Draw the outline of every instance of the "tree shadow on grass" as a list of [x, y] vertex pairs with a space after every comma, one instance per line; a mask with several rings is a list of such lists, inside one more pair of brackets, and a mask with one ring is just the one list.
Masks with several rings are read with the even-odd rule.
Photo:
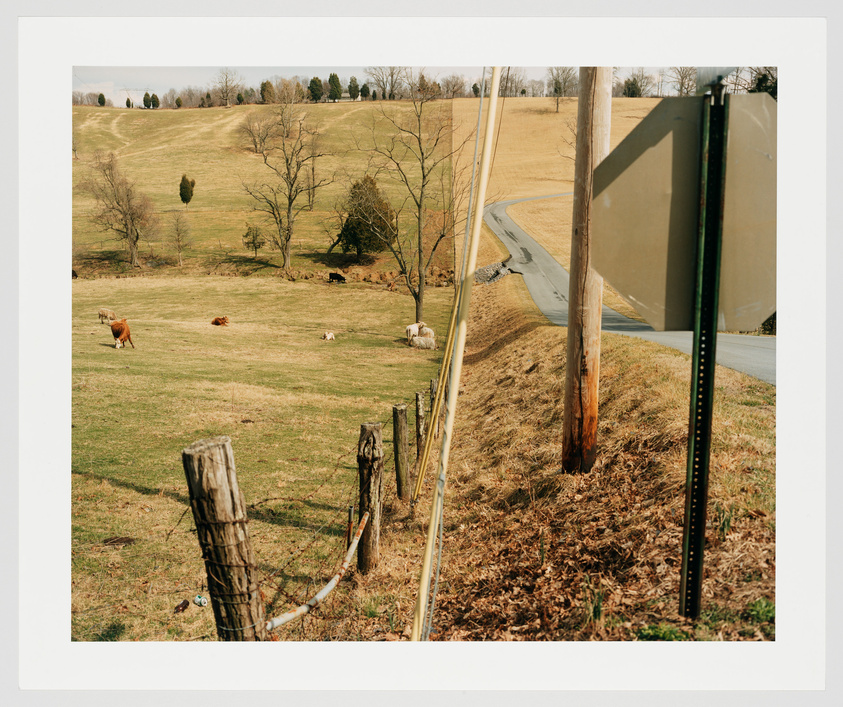
[[251, 275], [265, 270], [276, 271], [282, 269], [280, 265], [273, 262], [268, 258], [262, 258], [228, 253], [222, 256], [207, 257], [204, 262], [204, 267], [210, 268], [211, 272], [224, 266], [235, 268], [241, 275]]
[[103, 250], [95, 252], [90, 251], [80, 254], [74, 254], [73, 259], [77, 270], [83, 270], [88, 269], [97, 270], [105, 267], [122, 271], [126, 271], [133, 270], [128, 260], [128, 256], [125, 250]]
[[335, 269], [357, 266], [370, 266], [376, 263], [378, 259], [374, 254], [363, 254], [359, 260], [355, 253], [344, 253], [335, 251], [329, 254], [324, 252], [313, 252], [303, 252], [297, 253], [297, 258], [330, 268]]
[[[288, 503], [293, 503], [296, 507], [288, 513], [284, 511], [265, 505], [260, 507], [247, 505], [247, 516], [249, 520], [262, 522], [283, 527], [291, 527], [314, 532], [318, 531], [326, 535], [337, 536], [344, 535], [346, 528], [330, 527], [323, 527], [315, 522], [311, 523], [305, 523], [301, 522], [303, 508], [307, 508], [317, 511], [337, 512], [339, 518], [344, 510], [333, 505], [318, 502], [311, 499], [303, 499], [299, 501], [292, 499], [272, 499]], [[164, 496], [187, 508], [191, 505], [188, 493], [181, 493], [144, 486], [128, 481], [100, 474], [72, 469], [73, 474], [96, 481], [106, 481], [111, 484], [146, 496]]]

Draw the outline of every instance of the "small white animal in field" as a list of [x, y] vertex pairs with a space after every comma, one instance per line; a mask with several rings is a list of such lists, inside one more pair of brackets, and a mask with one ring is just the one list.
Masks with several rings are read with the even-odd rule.
[[426, 338], [435, 338], [435, 334], [433, 330], [429, 328], [422, 324], [419, 329], [418, 336]]
[[335, 337], [334, 333], [330, 331], [326, 331], [322, 336], [321, 339], [327, 341], [334, 341]]
[[408, 345], [410, 345], [413, 337], [418, 336], [420, 328], [425, 327], [425, 322], [416, 322], [418, 323], [411, 324], [406, 327], [406, 331], [407, 341]]
[[105, 308], [100, 308], [98, 314], [101, 324], [106, 320], [113, 321], [117, 319], [116, 313], [112, 310]]
[[410, 343], [411, 347], [422, 349], [436, 350], [436, 343], [434, 338], [428, 337], [421, 337], [417, 336], [413, 337]]

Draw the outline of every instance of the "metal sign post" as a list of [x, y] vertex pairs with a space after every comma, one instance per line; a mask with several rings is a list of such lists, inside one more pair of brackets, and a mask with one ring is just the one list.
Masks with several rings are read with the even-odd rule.
[[728, 115], [724, 84], [718, 83], [712, 87], [711, 95], [704, 104], [703, 112], [699, 225], [698, 235], [694, 335], [686, 487], [686, 499], [680, 593], [680, 612], [684, 617], [697, 618], [700, 612], [707, 507], [717, 328], [718, 301], [723, 214]]

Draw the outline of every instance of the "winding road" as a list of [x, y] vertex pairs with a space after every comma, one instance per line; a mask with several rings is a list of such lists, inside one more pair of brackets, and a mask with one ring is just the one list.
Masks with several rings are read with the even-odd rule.
[[[569, 274], [551, 255], [512, 220], [506, 212], [507, 207], [518, 202], [572, 195], [568, 193], [498, 202], [487, 207], [483, 215], [486, 222], [513, 256], [507, 263], [509, 270], [522, 275], [532, 298], [542, 313], [554, 324], [564, 326], [568, 325], [568, 302]], [[776, 338], [717, 333], [716, 358], [718, 364], [747, 374], [774, 385], [776, 381]], [[690, 355], [693, 347], [693, 331], [672, 331], [658, 332], [648, 325], [626, 317], [604, 305], [602, 311], [602, 331], [632, 336], [666, 345]]]

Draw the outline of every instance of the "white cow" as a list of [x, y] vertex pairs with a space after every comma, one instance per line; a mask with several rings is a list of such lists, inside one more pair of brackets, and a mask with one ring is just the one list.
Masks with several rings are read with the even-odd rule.
[[335, 337], [334, 333], [330, 331], [326, 331], [322, 336], [321, 339], [327, 341], [334, 341]]
[[436, 343], [434, 338], [417, 336], [412, 338], [410, 345], [416, 348], [423, 349], [436, 350]]
[[419, 330], [427, 325], [423, 322], [417, 322], [417, 323], [408, 325], [406, 328], [407, 343], [410, 345], [413, 338], [419, 336]]

